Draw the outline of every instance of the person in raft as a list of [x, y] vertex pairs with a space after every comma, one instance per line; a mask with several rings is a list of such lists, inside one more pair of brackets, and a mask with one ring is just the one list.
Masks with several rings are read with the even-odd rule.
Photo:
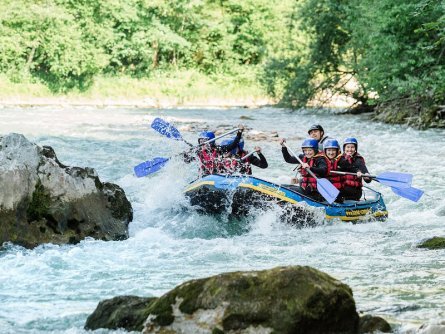
[[[327, 159], [329, 174], [328, 172], [327, 178], [337, 189], [341, 191], [343, 184], [343, 179], [341, 175], [330, 172], [335, 171], [339, 171], [339, 167], [338, 164], [342, 156], [339, 143], [336, 139], [327, 139], [323, 145], [324, 149], [324, 153]], [[343, 199], [341, 195], [339, 195], [336, 200], [336, 202], [343, 202]]]
[[[242, 136], [244, 130], [244, 126], [240, 125], [236, 136], [231, 144], [225, 146], [221, 145], [216, 145], [214, 132], [208, 131], [204, 131], [199, 134], [198, 141], [199, 147], [194, 151], [184, 154], [184, 160], [187, 164], [195, 160], [197, 156], [199, 163], [199, 171], [200, 177], [218, 173], [219, 162], [225, 153], [229, 152], [237, 148]], [[210, 140], [214, 140], [205, 144], [204, 143]]]
[[[252, 175], [252, 170], [251, 165], [253, 165], [263, 169], [267, 168], [268, 166], [267, 160], [261, 152], [261, 148], [257, 146], [253, 149], [257, 153], [258, 157], [251, 155], [244, 159], [242, 159], [250, 153], [244, 149], [244, 141], [241, 137], [237, 147], [233, 149], [229, 152], [223, 154], [223, 157], [220, 164], [220, 173], [225, 174], [229, 174], [238, 173], [243, 174]], [[222, 147], [227, 147], [233, 143], [237, 138], [233, 138], [231, 139], [227, 139], [221, 142]]]
[[323, 145], [326, 140], [331, 139], [333, 139], [326, 135], [325, 135], [323, 127], [319, 124], [314, 124], [308, 129], [308, 133], [310, 137], [317, 140], [318, 144], [318, 150], [322, 152], [323, 152]]
[[[303, 152], [299, 157], [302, 162], [300, 172], [302, 177], [299, 181], [299, 186], [290, 186], [295, 190], [316, 200], [323, 200], [317, 189], [317, 180], [305, 170], [309, 168], [316, 176], [321, 178], [326, 176], [328, 173], [328, 163], [326, 158], [323, 153], [318, 151], [318, 141], [313, 138], [306, 138], [301, 145]], [[282, 146], [282, 153], [285, 161], [292, 164], [300, 164], [296, 157], [291, 156], [284, 144], [286, 141], [284, 138], [279, 141]]]
[[346, 175], [342, 176], [342, 185], [340, 195], [344, 200], [354, 200], [358, 201], [362, 196], [362, 189], [363, 185], [362, 178], [365, 182], [370, 183], [371, 179], [366, 177], [366, 174], [369, 174], [364, 158], [358, 153], [358, 142], [356, 138], [350, 137], [344, 140], [343, 145], [343, 153], [338, 162], [338, 169], [344, 172], [356, 173], [358, 175]]

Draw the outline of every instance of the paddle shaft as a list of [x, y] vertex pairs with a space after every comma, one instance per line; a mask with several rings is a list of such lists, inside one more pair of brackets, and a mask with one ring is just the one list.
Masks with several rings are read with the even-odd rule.
[[185, 154], [194, 150], [195, 149], [210, 143], [216, 141], [216, 140], [226, 136], [240, 130], [237, 128], [222, 134], [214, 138], [197, 145], [193, 146], [187, 150], [180, 153], [174, 156], [179, 156]]
[[[333, 171], [329, 172], [332, 173], [342, 175], [353, 175], [357, 176], [357, 173], [347, 172]], [[363, 177], [376, 178], [379, 176], [364, 174], [362, 174]]]
[[[298, 160], [300, 164], [303, 164], [302, 160], [298, 157], [288, 145], [284, 142], [284, 145], [293, 156]], [[311, 168], [305, 168], [306, 171], [313, 177], [318, 180], [317, 176], [309, 169]]]
[[239, 131], [239, 128], [235, 128], [237, 129], [234, 129], [218, 136], [214, 138], [200, 144], [194, 147], [199, 147], [207, 144], [217, 140], [218, 139], [219, 139], [235, 132]]

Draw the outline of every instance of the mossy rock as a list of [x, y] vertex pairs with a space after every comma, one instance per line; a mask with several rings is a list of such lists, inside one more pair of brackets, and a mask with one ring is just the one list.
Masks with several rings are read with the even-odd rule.
[[425, 248], [433, 250], [436, 249], [444, 249], [445, 247], [445, 238], [441, 237], [434, 237], [432, 238], [427, 240], [418, 245], [418, 248]]
[[49, 213], [51, 202], [50, 196], [41, 183], [39, 178], [36, 185], [27, 209], [27, 215], [29, 221], [38, 221], [46, 217]]
[[259, 329], [276, 333], [357, 333], [359, 317], [356, 311], [351, 289], [346, 285], [328, 275], [310, 267], [293, 266], [275, 268], [270, 270], [227, 273], [203, 279], [193, 280], [182, 284], [158, 299], [149, 306], [149, 317], [143, 333], [159, 333], [159, 328], [174, 333], [200, 331], [204, 328], [210, 333], [220, 331], [241, 333]]
[[359, 333], [391, 333], [392, 331], [391, 327], [387, 321], [380, 317], [376, 316], [369, 315], [365, 315], [360, 318], [359, 329]]
[[142, 331], [143, 325], [149, 314], [148, 310], [148, 306], [158, 298], [145, 298], [134, 296], [119, 296], [107, 300], [101, 301], [94, 312], [87, 318], [85, 325], [85, 329], [90, 330], [95, 330], [101, 328], [114, 329], [123, 328], [128, 331]]

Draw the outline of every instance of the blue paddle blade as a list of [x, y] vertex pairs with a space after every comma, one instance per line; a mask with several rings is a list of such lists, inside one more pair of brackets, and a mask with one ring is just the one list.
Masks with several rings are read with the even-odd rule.
[[171, 138], [177, 140], [183, 140], [183, 139], [178, 129], [177, 129], [172, 125], [164, 120], [160, 118], [155, 118], [152, 123], [151, 126], [152, 128], [161, 134], [169, 138]]
[[137, 177], [143, 177], [153, 173], [157, 171], [163, 167], [169, 160], [168, 158], [157, 157], [152, 160], [148, 161], [146, 161], [134, 167], [134, 172]]
[[396, 194], [400, 196], [408, 199], [417, 203], [422, 196], [424, 192], [423, 190], [412, 187], [405, 188], [401, 188], [391, 187], [392, 191]]
[[411, 186], [411, 184], [413, 176], [412, 174], [403, 173], [391, 172], [385, 172], [380, 174], [375, 177], [377, 181], [383, 184], [391, 187], [402, 188], [407, 188]]
[[317, 188], [319, 192], [325, 199], [329, 204], [333, 203], [337, 197], [339, 193], [339, 191], [329, 180], [325, 179], [317, 179]]

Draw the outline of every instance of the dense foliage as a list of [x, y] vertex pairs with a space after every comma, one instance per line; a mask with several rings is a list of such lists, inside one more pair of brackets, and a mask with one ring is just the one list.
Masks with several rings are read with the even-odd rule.
[[283, 47], [282, 33], [286, 28], [282, 18], [288, 4], [278, 1], [256, 0], [239, 1], [231, 0], [40, 0], [0, 0], [2, 4], [0, 15], [0, 72], [6, 73], [10, 79], [17, 81], [37, 78], [44, 81], [55, 90], [64, 90], [74, 87], [87, 87], [96, 74], [103, 73], [114, 75], [130, 74], [139, 77], [147, 77], [155, 70], [167, 71], [177, 68], [196, 68], [205, 73], [227, 72], [240, 70], [245, 66], [260, 65], [268, 55], [268, 51]]
[[[269, 91], [275, 91], [274, 83], [287, 77], [283, 102], [302, 105], [326, 92], [331, 96], [337, 93], [349, 95], [354, 98], [361, 107], [377, 106], [378, 117], [396, 122], [409, 122], [419, 127], [435, 123], [443, 125], [444, 121], [438, 120], [441, 110], [444, 114], [445, 94], [445, 1], [426, 0], [307, 0], [298, 8], [298, 28], [309, 36], [305, 55], [288, 59], [278, 58], [271, 59], [268, 65], [268, 73], [278, 79], [269, 79]], [[282, 70], [276, 76], [278, 63]]]
[[[87, 89], [98, 74], [109, 76], [132, 76], [138, 78], [150, 78], [154, 73], [193, 69], [209, 76], [228, 75], [236, 77], [253, 68], [259, 73], [258, 80], [270, 95], [279, 98], [284, 105], [302, 106], [314, 101], [325, 102], [338, 94], [350, 96], [362, 107], [376, 107], [383, 118], [398, 122], [416, 122], [419, 126], [436, 122], [438, 113], [445, 103], [445, 0], [237, 0], [0, 0], [0, 73], [15, 82], [43, 82], [54, 91], [62, 92], [75, 88], [82, 90]], [[395, 109], [404, 112], [391, 113]]]

